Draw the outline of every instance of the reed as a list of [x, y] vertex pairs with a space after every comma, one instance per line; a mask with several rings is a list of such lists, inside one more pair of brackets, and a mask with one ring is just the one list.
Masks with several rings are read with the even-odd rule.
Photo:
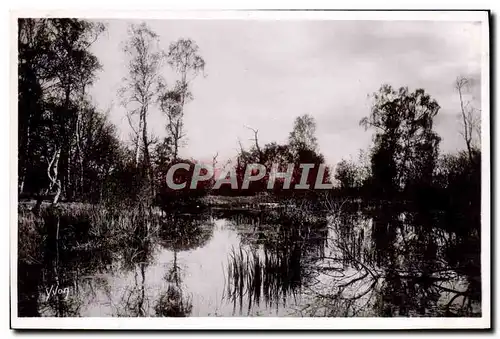
[[262, 301], [269, 306], [277, 305], [279, 303], [285, 304], [288, 296], [294, 293], [299, 288], [301, 283], [300, 272], [293, 272], [298, 267], [292, 263], [294, 259], [286, 251], [254, 250], [245, 250], [241, 248], [238, 250], [232, 249], [228, 260], [227, 275], [228, 279], [227, 289], [227, 293], [230, 299], [235, 303], [239, 299], [241, 304], [244, 296], [248, 303], [248, 307], [250, 311], [253, 303], [259, 305]]
[[120, 210], [95, 205], [71, 203], [73, 204], [60, 204], [56, 206], [46, 205], [41, 208], [38, 214], [33, 213], [29, 208], [23, 207], [19, 208], [18, 217], [19, 260], [28, 263], [36, 263], [42, 260], [44, 248], [51, 247], [47, 242], [58, 243], [67, 248], [78, 250], [92, 249], [103, 247], [108, 249], [117, 246], [125, 247], [127, 243], [150, 242], [160, 233], [160, 216], [136, 207]]

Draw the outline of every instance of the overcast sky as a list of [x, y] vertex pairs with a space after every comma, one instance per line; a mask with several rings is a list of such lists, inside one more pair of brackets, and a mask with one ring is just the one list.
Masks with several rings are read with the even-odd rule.
[[[464, 144], [458, 132], [460, 128], [458, 96], [453, 87], [454, 80], [460, 75], [471, 77], [476, 85], [472, 89], [470, 97], [475, 107], [480, 108], [481, 28], [479, 23], [456, 22], [360, 21], [308, 21], [146, 20], [147, 24], [160, 36], [161, 46], [166, 50], [171, 42], [183, 37], [195, 40], [206, 63], [206, 77], [197, 77], [192, 86], [194, 100], [185, 107], [185, 124], [188, 145], [181, 150], [180, 155], [201, 160], [211, 159], [212, 155], [219, 151], [219, 159], [226, 159], [235, 155], [238, 148], [238, 137], [246, 145], [250, 146], [252, 133], [245, 125], [258, 129], [261, 145], [273, 141], [285, 144], [296, 116], [308, 113], [316, 119], [318, 144], [329, 164], [334, 164], [343, 158], [356, 157], [360, 149], [368, 149], [373, 134], [359, 126], [359, 120], [370, 113], [370, 95], [385, 82], [397, 87], [408, 85], [410, 89], [423, 88], [437, 100], [442, 108], [435, 121], [435, 128], [442, 138], [441, 151], [450, 151], [463, 148]], [[104, 21], [109, 29], [93, 46], [93, 51], [104, 67], [91, 91], [94, 102], [103, 110], [110, 109], [110, 120], [117, 125], [121, 137], [127, 141], [130, 130], [116, 93], [127, 70], [122, 45], [127, 36], [127, 26], [138, 21], [122, 20]], [[165, 119], [156, 108], [151, 111], [149, 123], [154, 133], [164, 136]], [[175, 81], [170, 72], [164, 71], [168, 84]]]

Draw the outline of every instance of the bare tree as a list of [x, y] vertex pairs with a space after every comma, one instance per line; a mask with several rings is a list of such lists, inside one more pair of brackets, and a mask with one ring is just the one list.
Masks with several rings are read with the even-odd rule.
[[258, 138], [258, 130], [250, 127], [248, 126], [244, 126], [247, 128], [251, 130], [254, 134], [254, 138], [249, 140], [254, 141], [255, 145], [255, 149], [257, 150], [259, 158], [259, 163], [262, 163], [263, 159], [263, 155], [261, 149], [259, 145]]
[[[475, 142], [479, 143], [480, 139], [480, 122], [479, 111], [472, 106], [470, 101], [465, 99], [465, 94], [469, 91], [472, 84], [472, 80], [465, 77], [457, 77], [455, 84], [455, 88], [459, 94], [462, 123], [463, 130], [461, 133], [465, 141], [470, 161], [473, 159], [473, 149], [478, 146]], [[474, 134], [476, 134], [476, 138], [474, 138]]]
[[187, 101], [192, 99], [192, 95], [189, 91], [189, 85], [200, 73], [204, 71], [205, 61], [198, 53], [199, 48], [195, 42], [190, 39], [180, 39], [170, 45], [167, 55], [167, 60], [169, 64], [180, 76], [180, 80], [177, 80], [174, 86], [169, 89], [165, 85], [161, 86], [160, 107], [167, 118], [167, 130], [172, 138], [174, 149], [174, 159], [178, 158], [178, 151], [181, 145], [181, 141], [185, 137], [183, 121], [184, 111], [184, 107]]

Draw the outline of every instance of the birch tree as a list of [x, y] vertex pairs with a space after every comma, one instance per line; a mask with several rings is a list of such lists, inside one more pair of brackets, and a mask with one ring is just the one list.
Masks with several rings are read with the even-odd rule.
[[125, 54], [129, 59], [128, 68], [128, 74], [123, 80], [125, 85], [120, 89], [119, 93], [122, 99], [122, 104], [127, 110], [127, 117], [134, 133], [134, 140], [135, 164], [137, 168], [141, 161], [147, 177], [148, 177], [152, 183], [151, 160], [149, 147], [151, 138], [148, 134], [148, 117], [150, 112], [151, 106], [155, 103], [158, 85], [161, 81], [161, 69], [163, 64], [165, 53], [159, 48], [159, 36], [144, 23], [138, 25], [131, 25], [129, 28], [129, 36], [125, 43], [123, 50]]
[[180, 77], [170, 89], [163, 85], [161, 97], [159, 98], [161, 110], [167, 118], [167, 131], [171, 136], [173, 144], [173, 155], [174, 159], [178, 159], [178, 153], [185, 135], [183, 119], [184, 115], [184, 108], [186, 103], [193, 98], [189, 88], [190, 83], [201, 73], [203, 73], [205, 66], [205, 61], [200, 55], [198, 46], [192, 39], [180, 39], [170, 45], [167, 55], [167, 62]]

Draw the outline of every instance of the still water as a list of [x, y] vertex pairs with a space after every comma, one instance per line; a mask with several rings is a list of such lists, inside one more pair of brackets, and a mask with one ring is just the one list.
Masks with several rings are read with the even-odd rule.
[[474, 227], [450, 229], [450, 221], [443, 212], [419, 213], [405, 210], [365, 208], [361, 209], [346, 209], [343, 213], [311, 218], [289, 219], [278, 218], [267, 212], [209, 211], [195, 215], [179, 215], [165, 219], [158, 236], [146, 241], [138, 241], [117, 249], [89, 248], [65, 248], [62, 244], [43, 264], [19, 267], [20, 316], [310, 316], [481, 316], [479, 233]]

